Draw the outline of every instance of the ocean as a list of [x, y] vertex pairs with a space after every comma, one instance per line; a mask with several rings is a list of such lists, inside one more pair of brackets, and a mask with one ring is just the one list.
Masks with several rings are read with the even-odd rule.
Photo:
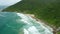
[[0, 11], [1, 11], [7, 7], [5, 6], [0, 6]]

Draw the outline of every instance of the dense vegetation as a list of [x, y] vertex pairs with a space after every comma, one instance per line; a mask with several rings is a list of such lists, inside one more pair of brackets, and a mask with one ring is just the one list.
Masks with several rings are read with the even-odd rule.
[[53, 28], [56, 32], [56, 29], [58, 29], [60, 26], [60, 0], [22, 0], [22, 1], [17, 3], [17, 4], [11, 6], [3, 10], [4, 11], [14, 11], [26, 13], [35, 14], [36, 17], [40, 19], [41, 19], [46, 22], [50, 25], [53, 25], [55, 28]]

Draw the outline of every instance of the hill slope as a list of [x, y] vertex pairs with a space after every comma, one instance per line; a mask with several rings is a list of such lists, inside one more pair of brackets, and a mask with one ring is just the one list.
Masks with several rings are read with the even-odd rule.
[[37, 18], [42, 19], [45, 21], [50, 22], [48, 23], [52, 24], [57, 27], [60, 27], [60, 0], [23, 0], [21, 1], [16, 4], [9, 7], [2, 11], [14, 11], [26, 13], [35, 14]]
[[[56, 28], [55, 29], [57, 29], [59, 26], [60, 28], [60, 0], [21, 0], [23, 1], [19, 2], [16, 4], [9, 7], [2, 11], [14, 11], [26, 13], [35, 14], [36, 17], [45, 21], [49, 23], [50, 24], [54, 25]], [[55, 30], [55, 31], [56, 31], [56, 30]]]
[[34, 10], [44, 8], [48, 5], [52, 4], [50, 3], [55, 3], [57, 1], [55, 0], [23, 0], [21, 1], [16, 4], [11, 6], [4, 10], [13, 11], [18, 10], [16, 11], [20, 10], [22, 11], [29, 10]]

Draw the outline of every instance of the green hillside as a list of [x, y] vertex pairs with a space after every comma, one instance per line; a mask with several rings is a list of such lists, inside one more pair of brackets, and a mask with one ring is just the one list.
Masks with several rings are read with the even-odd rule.
[[60, 27], [60, 0], [22, 0], [22, 1], [17, 3], [17, 4], [11, 6], [3, 10], [4, 11], [15, 11], [25, 13], [34, 14], [37, 18], [41, 19], [46, 22], [50, 24], [51, 25], [55, 26], [57, 30], [58, 27]]
[[[54, 0], [23, 0], [21, 1], [16, 4], [11, 6], [4, 10], [7, 11], [5, 10], [10, 11], [23, 11], [24, 12], [25, 10], [25, 13], [28, 9], [29, 11], [27, 12], [32, 11], [35, 11], [39, 9], [40, 11], [40, 9], [44, 9], [48, 7], [49, 5], [50, 7], [51, 9], [52, 6], [52, 4], [58, 3]], [[50, 5], [51, 5], [51, 6], [50, 6]]]

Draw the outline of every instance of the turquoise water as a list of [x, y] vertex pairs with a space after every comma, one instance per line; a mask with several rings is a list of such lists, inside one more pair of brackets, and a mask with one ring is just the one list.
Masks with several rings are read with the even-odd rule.
[[53, 34], [51, 28], [45, 25], [45, 26], [41, 23], [43, 22], [39, 22], [29, 16], [24, 15], [26, 14], [12, 12], [0, 12], [0, 34]]

